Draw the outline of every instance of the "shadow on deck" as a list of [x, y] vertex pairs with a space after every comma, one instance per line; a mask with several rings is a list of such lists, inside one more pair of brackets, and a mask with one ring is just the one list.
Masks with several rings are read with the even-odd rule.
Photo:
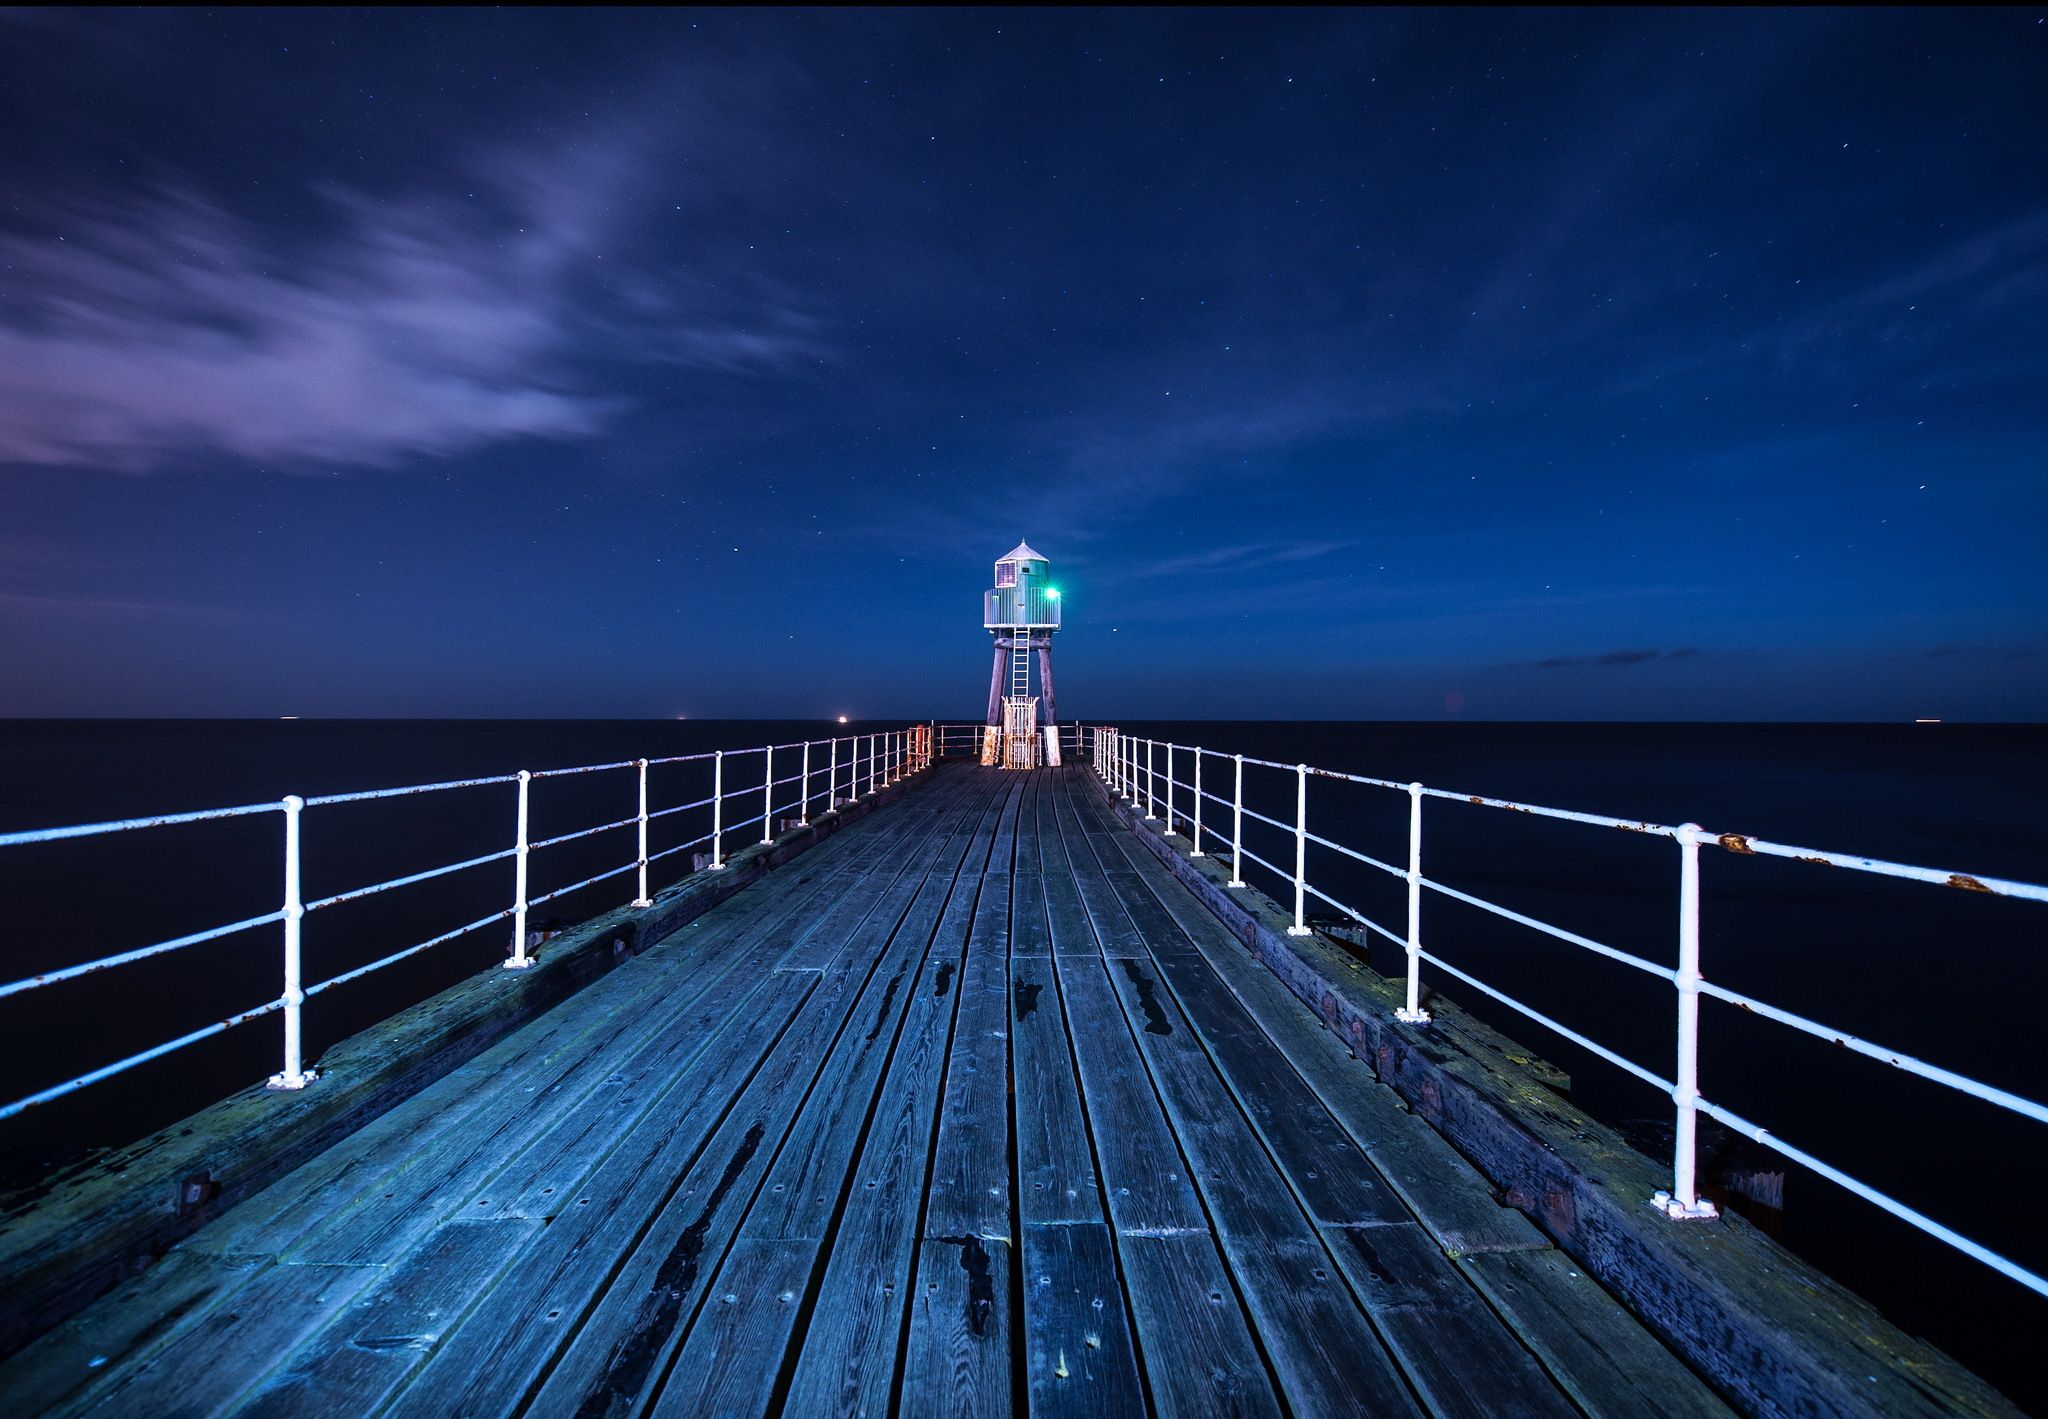
[[594, 983], [195, 1233], [151, 1269], [0, 1365], [0, 1394], [10, 1412], [658, 1415], [822, 1413], [1697, 1414], [1726, 1412], [1710, 1391], [1361, 1064], [1111, 814], [1094, 780], [1078, 768], [1017, 774], [949, 764], [888, 811], [854, 825]]

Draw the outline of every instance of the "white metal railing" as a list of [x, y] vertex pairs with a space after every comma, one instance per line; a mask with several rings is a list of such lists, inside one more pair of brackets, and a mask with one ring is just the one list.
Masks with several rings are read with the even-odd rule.
[[[281, 814], [283, 847], [282, 905], [277, 910], [0, 984], [1, 999], [270, 925], [281, 925], [282, 989], [276, 998], [0, 1106], [1, 1121], [243, 1024], [279, 1012], [283, 1017], [283, 1069], [268, 1082], [276, 1089], [300, 1090], [316, 1077], [303, 1058], [303, 1010], [306, 1000], [508, 917], [513, 925], [508, 970], [532, 966], [527, 920], [529, 909], [626, 873], [636, 873], [633, 908], [652, 907], [648, 874], [651, 863], [708, 843], [710, 872], [726, 868], [726, 838], [759, 823], [762, 843], [773, 841], [775, 813], [795, 810], [799, 823], [808, 825], [814, 806], [835, 810], [931, 766], [932, 731], [922, 726], [828, 739], [464, 779], [405, 787], [307, 797], [292, 794], [274, 802], [0, 834], [1, 849], [262, 814]], [[301, 823], [306, 811], [337, 805], [516, 783], [516, 815], [510, 847], [306, 902], [301, 894]], [[513, 901], [504, 908], [308, 986], [302, 978], [303, 919], [312, 912], [508, 859], [514, 862]], [[532, 842], [529, 831], [533, 783], [564, 776], [629, 771], [636, 776], [637, 812], [613, 821]], [[534, 852], [628, 827], [637, 829], [637, 852], [631, 860], [539, 896], [530, 896], [528, 866]], [[652, 809], [647, 777], [650, 767], [709, 761], [713, 792], [695, 801]], [[706, 806], [711, 810], [711, 831], [650, 854], [648, 829], [652, 821]], [[726, 791], [726, 760], [762, 755], [763, 784]], [[759, 813], [727, 823], [728, 801], [759, 794]], [[777, 779], [776, 765], [791, 762], [794, 755], [799, 771]], [[778, 806], [776, 795], [794, 785], [790, 798]]]
[[[1203, 855], [1205, 803], [1229, 812], [1230, 888], [1245, 887], [1244, 863], [1251, 862], [1281, 881], [1292, 894], [1291, 935], [1309, 935], [1306, 902], [1312, 896], [1404, 949], [1407, 961], [1405, 1003], [1393, 1013], [1406, 1024], [1426, 1025], [1431, 1017], [1421, 1007], [1420, 974], [1424, 961], [1666, 1094], [1676, 1106], [1672, 1188], [1654, 1193], [1650, 1204], [1674, 1220], [1714, 1218], [1716, 1208], [1698, 1195], [1696, 1176], [1697, 1119], [1702, 1114], [1783, 1155], [2040, 1294], [2048, 1295], [2048, 1279], [1784, 1140], [1767, 1129], [1701, 1096], [1698, 1085], [1699, 1001], [1702, 994], [2040, 1123], [2048, 1123], [2048, 1106], [1836, 1029], [1709, 981], [1700, 971], [1700, 848], [1713, 845], [1734, 855], [1776, 857], [2031, 902], [2048, 902], [2048, 886], [1921, 867], [1708, 831], [1691, 822], [1677, 826], [1570, 811], [1169, 743], [1101, 727], [1093, 729], [1092, 763], [1108, 790], [1131, 804], [1132, 815], [1160, 824], [1162, 837], [1177, 838], [1189, 828], [1192, 855]], [[1676, 967], [1666, 967], [1432, 879], [1422, 872], [1423, 804], [1431, 798], [1669, 839], [1679, 850]], [[1446, 961], [1423, 946], [1422, 906], [1425, 889], [1672, 983], [1675, 996], [1674, 1078], [1655, 1072]], [[1309, 780], [1323, 779], [1405, 794], [1409, 801], [1406, 866], [1388, 863], [1309, 831]], [[1309, 842], [1406, 882], [1406, 929], [1393, 930], [1313, 884], [1305, 871]], [[1243, 777], [1247, 766], [1293, 776], [1295, 811], [1291, 824], [1245, 806]], [[1279, 865], [1245, 848], [1246, 819], [1288, 835], [1294, 847], [1292, 866]], [[1231, 766], [1229, 798], [1200, 787], [1203, 761], [1220, 759]], [[1188, 790], [1193, 811], [1182, 816], [1176, 790]], [[1177, 778], [1176, 762], [1192, 763], [1190, 782]]]
[[[942, 758], [979, 758], [986, 726], [978, 723], [940, 722], [933, 725], [937, 755]], [[1058, 725], [1063, 755], [1077, 755], [1092, 742], [1093, 728], [1075, 723]]]

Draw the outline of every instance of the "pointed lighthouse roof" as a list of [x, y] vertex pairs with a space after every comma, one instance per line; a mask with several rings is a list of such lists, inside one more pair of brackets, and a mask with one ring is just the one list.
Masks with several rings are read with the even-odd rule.
[[1049, 560], [1041, 554], [1030, 548], [1026, 542], [1020, 541], [1017, 547], [1000, 559], [1001, 562], [1014, 562], [1028, 559], [1043, 561]]

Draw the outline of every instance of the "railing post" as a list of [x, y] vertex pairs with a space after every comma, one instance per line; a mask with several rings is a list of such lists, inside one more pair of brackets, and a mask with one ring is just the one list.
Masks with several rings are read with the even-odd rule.
[[1698, 1031], [1700, 928], [1699, 825], [1687, 822], [1676, 831], [1681, 857], [1678, 964], [1675, 981], [1677, 991], [1676, 1072], [1672, 1096], [1676, 1106], [1673, 1191], [1654, 1193], [1651, 1204], [1673, 1220], [1709, 1220], [1718, 1217], [1717, 1207], [1697, 1196], [1696, 1155], [1698, 1088]]
[[839, 737], [835, 737], [830, 740], [829, 751], [828, 784], [828, 812], [836, 811], [838, 806], [837, 783], [838, 748], [840, 741]]
[[1232, 863], [1231, 876], [1227, 886], [1234, 888], [1246, 887], [1242, 874], [1243, 755], [1238, 753], [1235, 757], [1232, 832]]
[[632, 904], [635, 908], [645, 909], [652, 905], [648, 887], [649, 847], [648, 778], [649, 760], [643, 758], [637, 761], [638, 773], [638, 894]]
[[296, 794], [281, 799], [284, 815], [283, 924], [283, 1065], [282, 1072], [270, 1078], [268, 1087], [279, 1090], [302, 1090], [316, 1075], [303, 1068], [302, 1006], [305, 998], [302, 977], [302, 926], [304, 914], [301, 884], [301, 819], [305, 800]]
[[1307, 770], [1305, 765], [1297, 764], [1297, 810], [1294, 891], [1294, 924], [1287, 929], [1290, 936], [1306, 936], [1311, 934], [1305, 923], [1305, 873]]
[[724, 750], [714, 752], [713, 828], [711, 837], [712, 859], [707, 870], [722, 870], [725, 866], [722, 854], [722, 836], [723, 762]]
[[764, 746], [764, 769], [762, 845], [770, 844], [773, 839], [773, 746]]
[[1202, 785], [1202, 767], [1204, 751], [1197, 745], [1194, 750], [1193, 798], [1194, 802], [1191, 858], [1200, 858], [1204, 856], [1201, 845], [1203, 796]]
[[530, 783], [532, 779], [531, 771], [521, 770], [518, 775], [517, 820], [515, 846], [515, 900], [513, 910], [514, 923], [512, 956], [503, 964], [505, 969], [524, 969], [533, 964], [527, 954], [527, 934]]
[[1428, 1024], [1432, 1017], [1421, 1008], [1419, 979], [1422, 884], [1421, 845], [1423, 785], [1411, 782], [1408, 786], [1410, 801], [1408, 869], [1407, 873], [1408, 919], [1406, 948], [1407, 976], [1405, 1004], [1395, 1012], [1397, 1019], [1410, 1024]]
[[1145, 742], [1145, 793], [1146, 821], [1157, 821], [1156, 812], [1156, 776], [1153, 769], [1153, 747], [1155, 742], [1148, 737]]
[[1169, 741], [1167, 745], [1167, 798], [1166, 805], [1167, 809], [1162, 836], [1175, 836], [1175, 830], [1175, 776], [1174, 765], [1175, 745]]
[[799, 819], [799, 826], [809, 826], [808, 808], [811, 796], [810, 789], [811, 765], [811, 741], [805, 741], [803, 748], [801, 769], [802, 784]]

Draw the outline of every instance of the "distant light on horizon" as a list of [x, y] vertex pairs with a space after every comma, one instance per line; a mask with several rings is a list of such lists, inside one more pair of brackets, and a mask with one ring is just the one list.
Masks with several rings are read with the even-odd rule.
[[837, 717], [837, 723], [841, 724], [845, 724], [849, 723], [848, 716], [842, 714]]

